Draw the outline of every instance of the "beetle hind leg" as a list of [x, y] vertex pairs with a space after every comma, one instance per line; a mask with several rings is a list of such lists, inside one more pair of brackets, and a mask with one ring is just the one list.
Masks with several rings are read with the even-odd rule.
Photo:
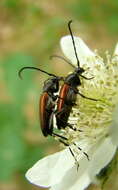
[[78, 144], [74, 143], [73, 143], [78, 149], [80, 151], [85, 155], [88, 161], [90, 161], [89, 156], [87, 153], [82, 150], [83, 149], [76, 145]]
[[69, 143], [65, 142], [61, 139], [59, 139], [59, 142], [63, 144], [69, 148], [69, 150], [75, 161], [75, 163], [77, 166], [77, 170], [78, 172], [79, 164], [79, 163], [74, 153], [71, 148]]

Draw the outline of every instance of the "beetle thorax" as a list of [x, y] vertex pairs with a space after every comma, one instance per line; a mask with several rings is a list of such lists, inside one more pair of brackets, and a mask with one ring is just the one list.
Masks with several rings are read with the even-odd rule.
[[76, 72], [75, 72], [71, 74], [66, 77], [65, 82], [66, 83], [71, 86], [74, 87], [76, 87], [82, 84], [81, 83], [79, 76]]
[[53, 93], [58, 91], [59, 87], [59, 81], [57, 77], [53, 77], [48, 79], [44, 82], [43, 91], [44, 92], [49, 92]]
[[80, 75], [84, 72], [86, 71], [81, 67], [79, 67], [75, 69], [75, 72], [79, 75]]

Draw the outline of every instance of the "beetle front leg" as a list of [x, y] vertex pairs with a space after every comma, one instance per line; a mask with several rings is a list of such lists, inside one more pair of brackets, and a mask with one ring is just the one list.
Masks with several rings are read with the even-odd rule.
[[73, 127], [70, 123], [62, 121], [62, 119], [60, 119], [61, 114], [65, 113], [67, 111], [65, 110], [69, 108], [65, 106], [66, 107], [63, 107], [61, 111], [56, 111], [55, 116], [58, 117], [59, 120], [65, 125], [71, 129], [75, 131], [83, 132], [82, 131], [82, 130], [77, 129]]
[[102, 101], [100, 99], [96, 99], [88, 97], [86, 97], [86, 96], [82, 94], [78, 91], [78, 92], [75, 93], [86, 99], [88, 99], [94, 101]]
[[[58, 139], [58, 141], [69, 148], [69, 150], [75, 161], [75, 164], [77, 164], [77, 170], [78, 172], [79, 165], [78, 161], [71, 148], [69, 143], [62, 140], [63, 139]], [[58, 134], [55, 134], [55, 136], [60, 136]], [[62, 136], [59, 137], [63, 138], [62, 137]], [[67, 138], [67, 140], [68, 140], [68, 139]]]

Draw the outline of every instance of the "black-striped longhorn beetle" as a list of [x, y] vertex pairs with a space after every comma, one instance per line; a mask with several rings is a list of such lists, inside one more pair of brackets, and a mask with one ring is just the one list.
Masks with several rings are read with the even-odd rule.
[[[81, 84], [80, 77], [82, 77], [87, 80], [89, 80], [93, 79], [93, 77], [89, 78], [86, 77], [81, 74], [85, 72], [85, 71], [81, 66], [80, 68], [80, 63], [78, 57], [76, 49], [76, 47], [74, 39], [70, 25], [71, 25], [72, 21], [69, 21], [68, 24], [68, 26], [71, 37], [74, 50], [77, 62], [77, 66], [79, 67], [76, 67], [65, 59], [65, 58], [56, 55], [52, 56], [52, 58], [55, 57], [63, 59], [65, 61], [75, 69], [73, 73], [69, 74], [66, 78], [65, 76], [64, 83], [61, 87], [59, 94], [59, 98], [60, 97], [57, 102], [56, 120], [58, 129], [65, 129], [68, 124], [69, 126], [68, 119], [72, 110], [72, 107], [77, 104], [76, 103], [77, 95], [79, 95], [84, 98], [87, 99], [94, 101], [98, 101], [98, 99], [96, 99], [84, 96], [84, 95], [79, 92], [78, 88]], [[70, 127], [71, 129], [71, 124]]]
[[[82, 75], [85, 71], [81, 66], [80, 68], [80, 63], [78, 57], [74, 40], [70, 25], [71, 25], [72, 21], [68, 21], [68, 26], [71, 36], [74, 50], [77, 61], [78, 69], [69, 62], [62, 57], [56, 55], [50, 57], [57, 57], [62, 59], [75, 68], [74, 72], [68, 75], [64, 78], [65, 77], [60, 77], [43, 70], [35, 67], [24, 67], [20, 69], [18, 75], [19, 73], [20, 79], [21, 77], [21, 72], [26, 69], [31, 69], [38, 70], [52, 77], [48, 79], [44, 82], [43, 91], [42, 95], [40, 97], [39, 106], [40, 124], [42, 132], [45, 137], [49, 136], [48, 135], [56, 137], [59, 137], [59, 141], [65, 145], [66, 146], [67, 146], [71, 145], [67, 142], [65, 142], [69, 140], [67, 138], [58, 134], [53, 131], [54, 128], [53, 123], [53, 118], [55, 113], [57, 126], [59, 130], [62, 129], [66, 129], [64, 128], [69, 127], [72, 129], [76, 131], [75, 127], [74, 129], [72, 125], [68, 123], [68, 119], [72, 110], [72, 106], [76, 105], [76, 99], [78, 94], [84, 98], [95, 101], [98, 101], [98, 99], [91, 98], [87, 97], [80, 93], [77, 87], [81, 85], [80, 76], [87, 80], [89, 80], [93, 78], [88, 78]], [[59, 91], [59, 81], [60, 81], [63, 80], [64, 84], [62, 85], [58, 96], [53, 94]], [[76, 162], [77, 162], [77, 160], [70, 147], [69, 148], [69, 149]], [[55, 110], [55, 103], [57, 99], [57, 110]], [[88, 157], [87, 153], [83, 152], [86, 156], [89, 161], [89, 155]], [[79, 146], [78, 149], [82, 151], [82, 150]], [[74, 142], [73, 145], [77, 146]]]
[[[22, 78], [21, 74], [23, 70], [30, 69], [37, 70], [42, 72], [50, 76], [52, 76], [51, 77], [47, 79], [44, 83], [43, 90], [43, 92], [40, 97], [39, 104], [39, 110], [40, 126], [43, 134], [46, 138], [49, 135], [54, 137], [58, 137], [58, 140], [63, 144], [66, 146], [68, 146], [70, 151], [76, 162], [77, 163], [76, 157], [75, 156], [73, 152], [69, 146], [68, 139], [65, 137], [61, 135], [54, 132], [53, 118], [55, 113], [56, 113], [55, 109], [55, 105], [57, 98], [61, 98], [59, 96], [54, 94], [55, 93], [59, 91], [59, 81], [65, 79], [62, 77], [60, 77], [43, 70], [36, 67], [24, 67], [20, 69], [18, 73], [19, 76], [22, 80]], [[71, 125], [67, 123], [67, 126], [74, 130], [72, 126]], [[84, 152], [83, 152], [87, 157], [88, 159], [88, 155]], [[80, 150], [80, 149], [78, 146], [77, 148]], [[75, 144], [74, 144], [75, 146], [77, 145]]]

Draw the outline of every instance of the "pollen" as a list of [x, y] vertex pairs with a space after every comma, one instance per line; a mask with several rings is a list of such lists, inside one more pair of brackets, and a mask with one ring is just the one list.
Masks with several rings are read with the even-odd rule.
[[[68, 122], [77, 130], [73, 131], [72, 129], [67, 128], [61, 133], [69, 139], [69, 143], [71, 144], [80, 140], [84, 140], [89, 142], [87, 143], [94, 143], [94, 142], [106, 137], [109, 135], [109, 126], [111, 125], [112, 119], [112, 114], [118, 101], [118, 57], [114, 55], [115, 56], [111, 56], [107, 51], [105, 54], [105, 59], [101, 58], [98, 54], [96, 57], [96, 60], [92, 60], [92, 62], [87, 65], [91, 65], [91, 67], [87, 68], [86, 64], [84, 66], [86, 77], [90, 77], [90, 74], [93, 78], [89, 80], [82, 79], [82, 85], [78, 88], [81, 94], [85, 95], [87, 97], [96, 99], [96, 101], [90, 100], [89, 100], [78, 95], [77, 100], [77, 105], [73, 108]], [[86, 62], [87, 62], [91, 61], [91, 59], [87, 59]], [[94, 63], [97, 62], [98, 64]]]

